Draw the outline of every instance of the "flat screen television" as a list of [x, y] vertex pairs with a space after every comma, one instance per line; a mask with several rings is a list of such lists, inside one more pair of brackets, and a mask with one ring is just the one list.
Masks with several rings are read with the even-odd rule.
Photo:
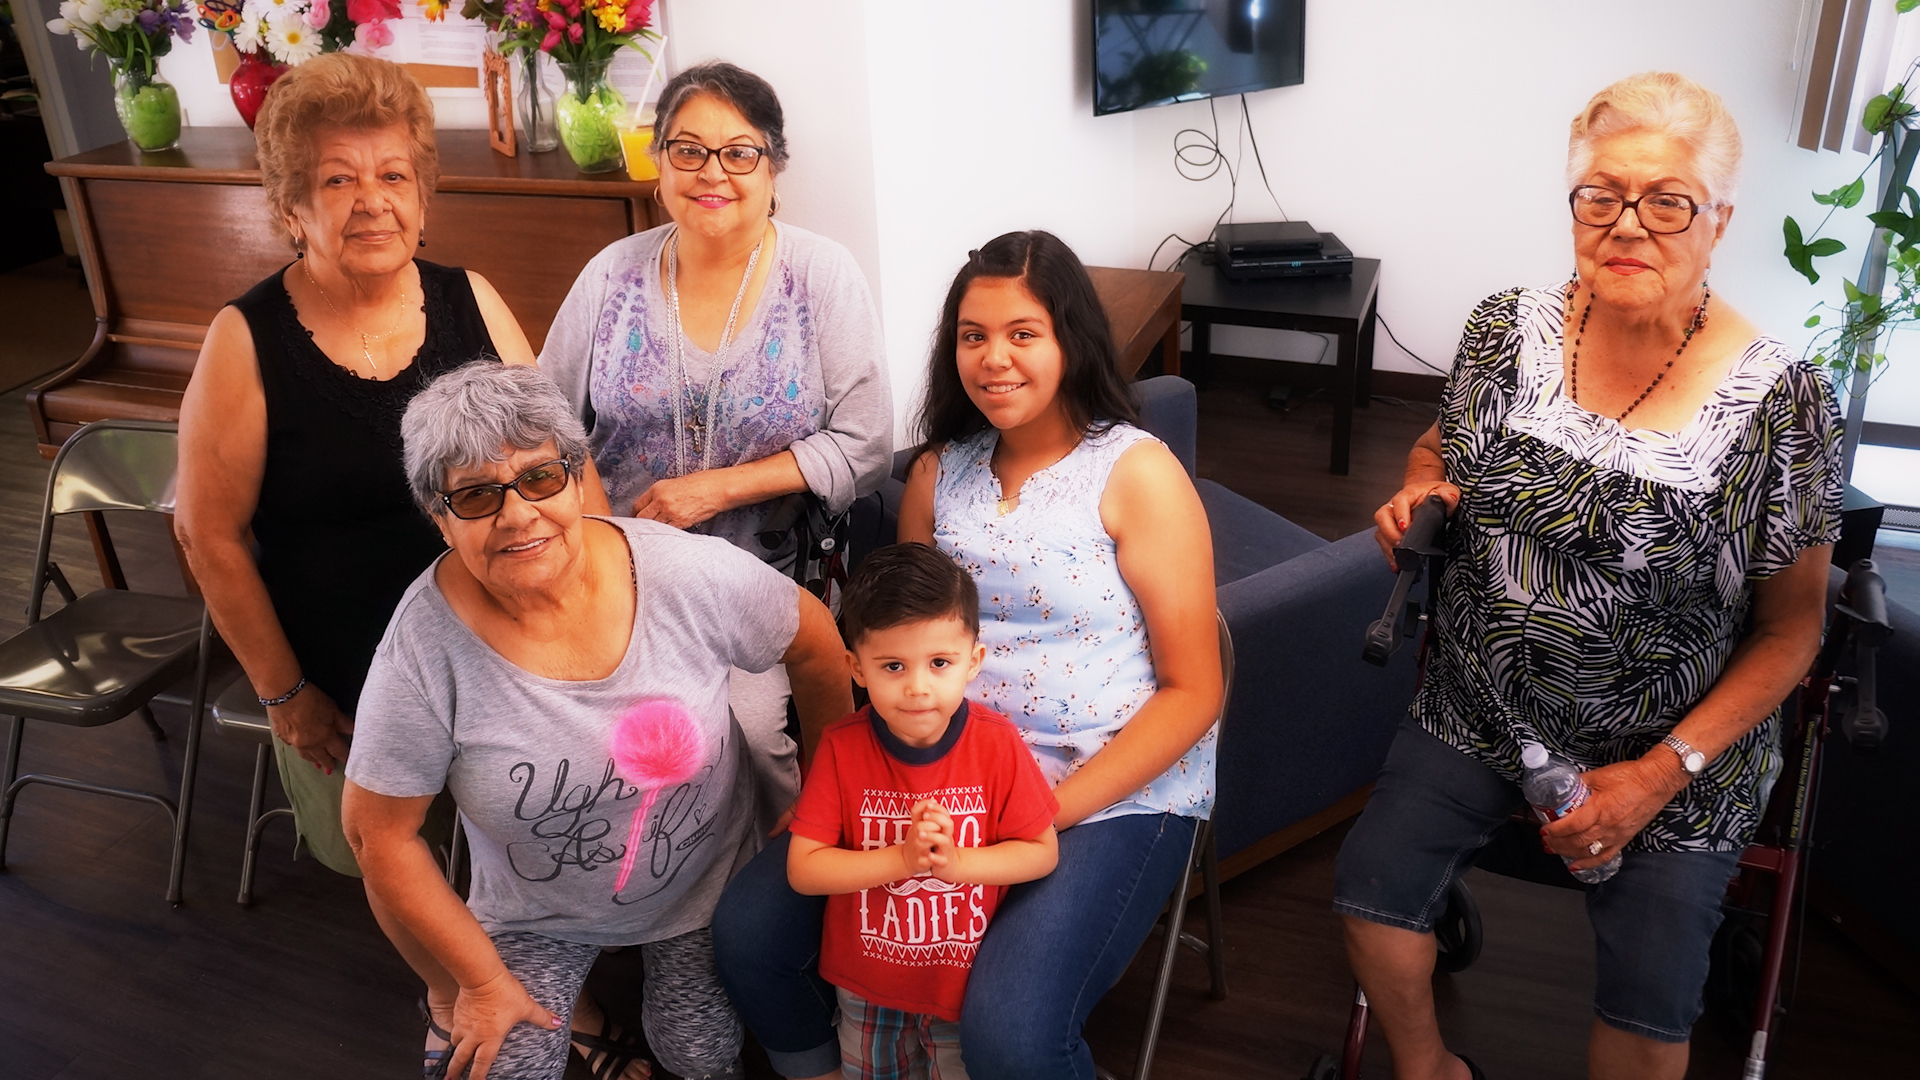
[[1093, 0], [1094, 110], [1096, 115], [1303, 83], [1304, 75], [1304, 0]]

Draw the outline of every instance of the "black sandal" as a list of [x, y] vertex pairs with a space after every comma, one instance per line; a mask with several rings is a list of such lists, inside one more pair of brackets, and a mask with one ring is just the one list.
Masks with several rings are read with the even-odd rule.
[[428, 1033], [447, 1042], [447, 1047], [437, 1050], [423, 1049], [422, 1076], [428, 1080], [438, 1080], [447, 1076], [453, 1049], [450, 1033], [436, 1023], [425, 1000], [419, 998], [417, 1005], [419, 1012], [427, 1027]]
[[653, 1062], [644, 1054], [644, 1044], [637, 1036], [618, 1027], [603, 1011], [601, 1030], [597, 1035], [574, 1031], [570, 1032], [570, 1041], [582, 1057], [595, 1080], [618, 1080], [633, 1062], [643, 1062], [651, 1076]]

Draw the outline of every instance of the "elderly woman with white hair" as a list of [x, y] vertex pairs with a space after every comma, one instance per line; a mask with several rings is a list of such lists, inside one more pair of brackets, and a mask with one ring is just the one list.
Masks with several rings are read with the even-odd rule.
[[[640, 946], [645, 966], [643, 1026], [657, 1061], [681, 1077], [738, 1076], [742, 1030], [715, 972], [709, 921], [729, 875], [758, 848], [743, 742], [726, 704], [730, 672], [787, 663], [802, 716], [822, 723], [852, 710], [843, 649], [829, 612], [812, 594], [724, 540], [693, 535], [657, 522], [584, 517], [587, 438], [569, 403], [538, 369], [477, 362], [440, 377], [411, 401], [403, 421], [406, 478], [450, 549], [409, 586], [375, 655], [360, 701], [343, 805], [344, 827], [370, 891], [399, 926], [394, 942], [428, 981], [430, 1001], [450, 1005], [450, 1075], [559, 1079], [566, 1065], [568, 1016], [594, 959], [605, 946]], [[417, 828], [443, 786], [456, 797], [472, 848], [472, 889], [464, 905], [441, 875]], [[629, 1050], [615, 1063], [599, 1060], [596, 1075], [621, 1075]]]
[[1414, 507], [1433, 494], [1457, 510], [1424, 681], [1366, 808], [1338, 855], [1335, 910], [1344, 917], [1350, 960], [1392, 1049], [1397, 1080], [1479, 1078], [1479, 1069], [1448, 1052], [1437, 1025], [1430, 980], [1436, 955], [1432, 929], [1452, 880], [1522, 802], [1520, 744], [1538, 743], [1583, 769], [1590, 796], [1541, 830], [1545, 843], [1578, 873], [1618, 863], [1617, 872], [1586, 891], [1598, 951], [1589, 1075], [1654, 1080], [1683, 1077], [1724, 890], [1758, 822], [1778, 763], [1776, 709], [1809, 667], [1820, 638], [1827, 571], [1841, 506], [1837, 404], [1823, 375], [1711, 292], [1707, 271], [1733, 210], [1741, 140], [1720, 98], [1679, 75], [1655, 73], [1626, 78], [1596, 95], [1573, 122], [1568, 166], [1575, 274], [1559, 286], [1503, 292], [1481, 303], [1468, 322], [1435, 425], [1412, 448], [1402, 489], [1375, 516], [1389, 561]]

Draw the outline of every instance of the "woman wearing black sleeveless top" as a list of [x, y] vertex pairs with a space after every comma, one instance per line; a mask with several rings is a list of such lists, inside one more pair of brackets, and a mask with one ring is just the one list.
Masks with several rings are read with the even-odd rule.
[[370, 660], [401, 593], [444, 547], [410, 497], [401, 464], [400, 419], [411, 397], [437, 375], [481, 357], [531, 364], [527, 340], [491, 286], [476, 274], [414, 260], [437, 173], [430, 104], [418, 85], [393, 63], [330, 53], [298, 68], [277, 83], [258, 120], [258, 154], [267, 197], [299, 256], [219, 312], [211, 325], [183, 403], [177, 531], [223, 639], [231, 646], [271, 718], [281, 776], [303, 838], [314, 855], [339, 873], [358, 874], [339, 828], [339, 802], [351, 720]]

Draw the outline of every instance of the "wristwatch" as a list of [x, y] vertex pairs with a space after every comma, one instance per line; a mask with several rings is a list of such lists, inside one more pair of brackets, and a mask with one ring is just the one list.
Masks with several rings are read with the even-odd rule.
[[1662, 738], [1661, 742], [1678, 756], [1680, 766], [1690, 779], [1699, 775], [1704, 769], [1706, 762], [1704, 755], [1689, 744], [1675, 735], [1670, 733]]

